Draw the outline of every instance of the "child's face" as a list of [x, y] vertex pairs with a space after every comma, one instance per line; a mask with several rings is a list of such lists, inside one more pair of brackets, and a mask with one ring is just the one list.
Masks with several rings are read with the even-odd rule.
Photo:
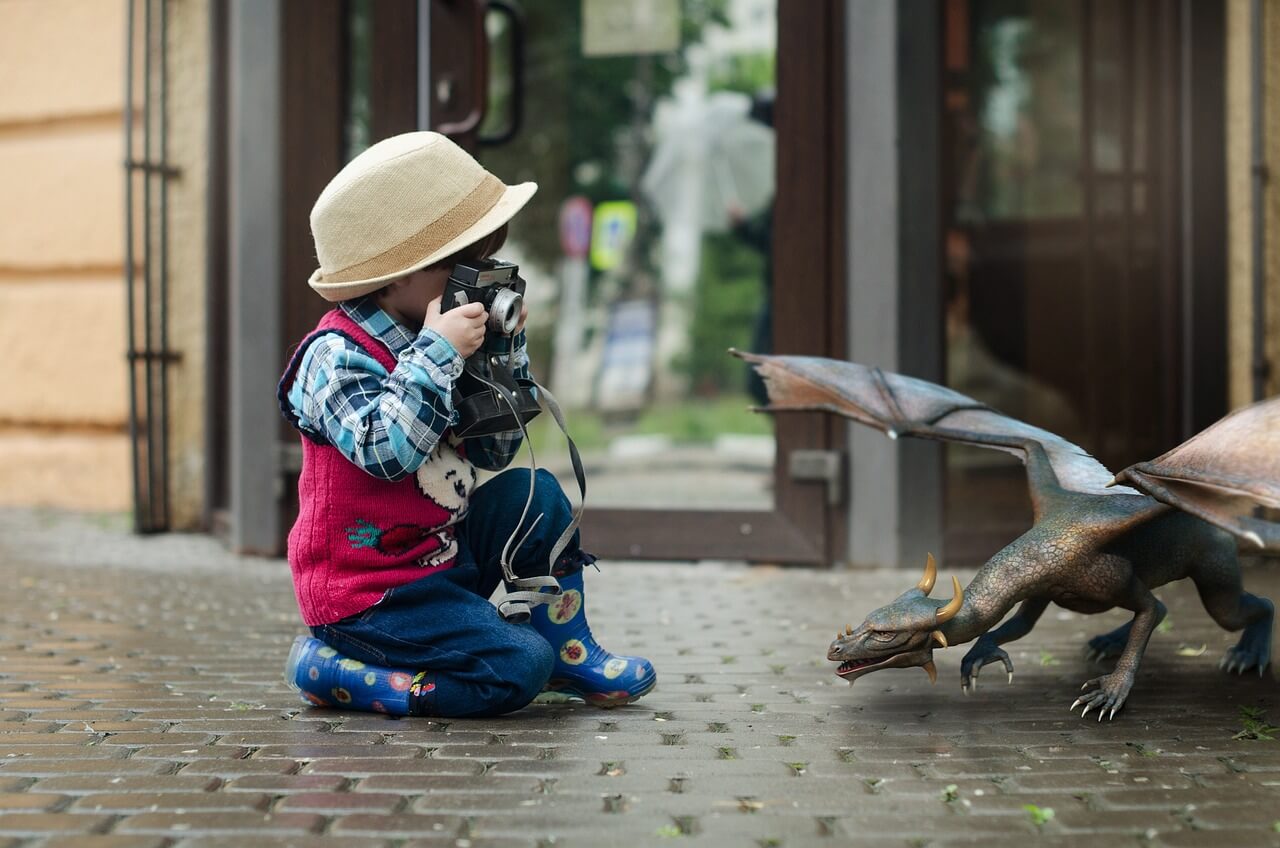
[[403, 324], [417, 330], [422, 327], [429, 302], [442, 295], [452, 268], [437, 268], [420, 270], [393, 282], [377, 293], [378, 305]]

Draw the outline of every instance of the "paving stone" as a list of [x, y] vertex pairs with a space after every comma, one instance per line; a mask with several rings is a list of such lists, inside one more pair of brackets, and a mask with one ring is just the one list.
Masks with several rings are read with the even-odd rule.
[[213, 791], [222, 784], [217, 777], [207, 776], [166, 774], [162, 776], [120, 776], [106, 777], [98, 775], [78, 775], [41, 778], [31, 787], [31, 791], [59, 792], [74, 795], [105, 791], [114, 792], [137, 792], [141, 793]]
[[204, 836], [184, 838], [173, 844], [174, 848], [392, 848], [396, 843], [389, 840], [359, 837], [337, 837], [310, 835], [295, 837], [283, 834], [266, 837], [259, 837], [243, 834], [232, 836]]
[[70, 800], [64, 795], [30, 792], [24, 793], [6, 792], [0, 794], [0, 816], [8, 813], [38, 811], [51, 811], [64, 806]]
[[458, 816], [401, 813], [394, 815], [357, 814], [340, 816], [332, 822], [329, 832], [336, 835], [377, 835], [404, 838], [417, 837], [425, 833], [439, 832], [456, 835], [464, 820]]
[[237, 811], [184, 813], [170, 811], [141, 813], [126, 817], [114, 825], [117, 833], [163, 833], [173, 836], [188, 832], [206, 834], [236, 834], [257, 835], [265, 833], [284, 833], [298, 835], [316, 833], [324, 826], [324, 817], [307, 813], [277, 813], [241, 812]]
[[129, 760], [116, 757], [98, 759], [52, 759], [18, 758], [0, 760], [0, 777], [19, 775], [38, 777], [79, 774], [96, 774], [106, 776], [133, 774], [155, 774], [170, 773], [176, 769], [175, 764], [159, 760]]
[[0, 835], [40, 835], [63, 832], [68, 833], [93, 833], [102, 831], [112, 824], [113, 818], [108, 815], [102, 815], [71, 813], [23, 813], [0, 816]]
[[276, 809], [288, 812], [321, 812], [331, 814], [354, 813], [378, 813], [387, 814], [396, 812], [405, 805], [405, 797], [397, 794], [362, 792], [313, 792], [295, 794], [281, 800]]
[[275, 795], [284, 795], [300, 793], [335, 791], [345, 788], [350, 781], [340, 775], [313, 775], [287, 774], [285, 775], [251, 775], [236, 778], [227, 782], [223, 788], [229, 792], [264, 792]]
[[278, 758], [274, 759], [208, 759], [191, 761], [181, 767], [181, 775], [213, 775], [228, 779], [249, 774], [272, 774], [279, 775], [296, 773], [302, 765], [298, 762], [290, 759]]
[[163, 836], [147, 837], [132, 835], [128, 836], [118, 835], [91, 835], [80, 834], [73, 836], [49, 838], [40, 843], [40, 848], [167, 848], [171, 843], [169, 839]]
[[182, 792], [162, 792], [156, 793], [130, 792], [126, 793], [95, 793], [81, 796], [72, 807], [73, 811], [106, 812], [118, 814], [131, 812], [162, 811], [256, 810], [266, 811], [272, 799], [264, 794], [213, 792], [192, 793]]

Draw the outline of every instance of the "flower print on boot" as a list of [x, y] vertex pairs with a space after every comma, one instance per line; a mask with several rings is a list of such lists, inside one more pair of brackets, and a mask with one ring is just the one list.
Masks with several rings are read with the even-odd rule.
[[580, 697], [589, 703], [606, 708], [616, 707], [633, 702], [652, 690], [656, 683], [656, 671], [646, 658], [615, 655], [601, 647], [593, 637], [585, 613], [583, 589], [583, 571], [580, 569], [570, 574], [556, 576], [563, 592], [555, 601], [534, 608], [531, 621], [534, 629], [550, 642], [557, 655], [551, 678], [545, 687], [546, 691]]
[[299, 636], [294, 641], [286, 666], [285, 682], [300, 693], [304, 701], [315, 705], [385, 713], [400, 716], [432, 714], [436, 684], [432, 674], [371, 665], [342, 655], [334, 648], [313, 637]]

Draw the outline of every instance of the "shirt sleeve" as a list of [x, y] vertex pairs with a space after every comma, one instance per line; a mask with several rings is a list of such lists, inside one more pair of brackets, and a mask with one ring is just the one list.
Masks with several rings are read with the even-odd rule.
[[[475, 465], [485, 470], [496, 471], [506, 468], [519, 452], [524, 437], [519, 429], [511, 432], [475, 437], [466, 440], [467, 459]], [[527, 342], [525, 334], [522, 330], [515, 338], [511, 355], [513, 372], [517, 378], [525, 379], [529, 378], [529, 362], [527, 352]]]
[[446, 339], [430, 330], [424, 330], [401, 353], [394, 369], [390, 373], [374, 358], [342, 334], [332, 333], [318, 337], [309, 344], [288, 397], [301, 429], [325, 439], [351, 461], [375, 477], [394, 481], [413, 473], [429, 457], [455, 417], [450, 390], [463, 367], [463, 359]]

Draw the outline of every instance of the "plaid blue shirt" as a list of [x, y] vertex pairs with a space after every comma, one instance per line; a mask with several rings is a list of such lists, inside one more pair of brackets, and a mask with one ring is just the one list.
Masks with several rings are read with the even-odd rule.
[[[305, 352], [287, 398], [301, 428], [320, 435], [362, 469], [378, 478], [395, 481], [415, 472], [433, 451], [450, 426], [457, 422], [451, 391], [465, 361], [448, 340], [426, 327], [417, 336], [377, 306], [370, 296], [340, 303], [340, 307], [361, 328], [388, 346], [398, 363], [390, 374], [374, 357], [337, 332], [316, 337]], [[519, 432], [467, 439], [467, 459], [480, 468], [496, 471], [507, 466], [518, 451], [523, 437]], [[523, 332], [516, 336], [514, 354], [517, 376], [528, 377], [528, 363]]]

